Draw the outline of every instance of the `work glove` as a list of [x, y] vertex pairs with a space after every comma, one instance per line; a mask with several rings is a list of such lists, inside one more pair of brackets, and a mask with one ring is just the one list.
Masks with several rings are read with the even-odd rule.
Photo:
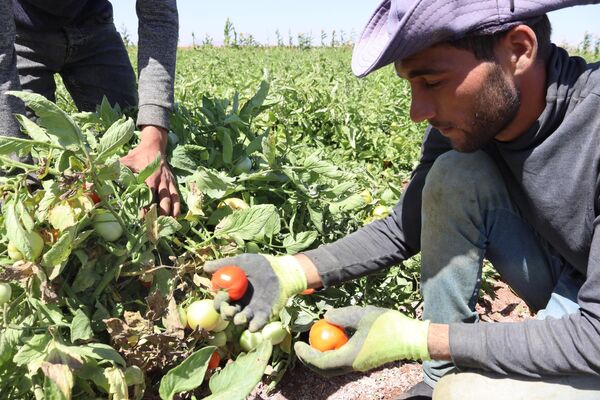
[[220, 312], [222, 317], [227, 320], [233, 319], [234, 324], [243, 325], [249, 322], [248, 329], [253, 332], [258, 331], [281, 311], [290, 297], [301, 292], [307, 288], [307, 278], [299, 262], [292, 256], [275, 256], [256, 254], [243, 254], [238, 256], [207, 262], [204, 267], [205, 271], [212, 274], [222, 267], [228, 265], [234, 265], [243, 269], [248, 279], [248, 288], [240, 301], [234, 304], [230, 303], [227, 293], [221, 292], [216, 295], [214, 301], [216, 310]]
[[324, 317], [330, 323], [346, 328], [356, 330], [348, 342], [336, 350], [321, 352], [302, 342], [296, 342], [294, 347], [296, 354], [303, 363], [322, 375], [331, 376], [342, 374], [353, 371], [365, 371], [382, 365], [389, 362], [405, 359], [422, 360], [430, 360], [427, 342], [429, 321], [421, 321], [410, 318], [397, 311], [370, 306], [365, 307], [351, 306], [343, 308], [329, 310]]

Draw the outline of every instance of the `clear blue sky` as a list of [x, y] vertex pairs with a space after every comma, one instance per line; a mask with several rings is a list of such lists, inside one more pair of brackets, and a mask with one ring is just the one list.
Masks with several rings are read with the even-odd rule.
[[[281, 0], [224, 0], [218, 1], [178, 0], [180, 20], [180, 45], [191, 45], [193, 31], [199, 43], [206, 34], [213, 38], [215, 45], [223, 41], [223, 29], [225, 20], [229, 17], [238, 33], [251, 34], [258, 42], [275, 44], [277, 28], [286, 40], [290, 32], [295, 39], [298, 33], [312, 34], [314, 44], [320, 42], [321, 29], [330, 34], [332, 30], [344, 31], [347, 36], [353, 33], [356, 37], [381, 0], [303, 0], [299, 1]], [[600, 5], [574, 7], [549, 13], [553, 26], [553, 41], [558, 44], [568, 43], [574, 45], [579, 43], [587, 32], [600, 39]], [[135, 13], [135, 0], [114, 0], [115, 24], [119, 30], [126, 28], [133, 40], [137, 40], [137, 19]]]

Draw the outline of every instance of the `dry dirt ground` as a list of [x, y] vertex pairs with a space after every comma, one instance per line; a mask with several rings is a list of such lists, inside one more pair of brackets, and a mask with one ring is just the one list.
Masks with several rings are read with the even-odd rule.
[[[404, 363], [398, 362], [388, 364], [378, 369], [364, 373], [354, 373], [332, 378], [325, 378], [315, 373], [298, 363], [295, 369], [288, 371], [280, 383], [271, 393], [266, 393], [266, 386], [259, 386], [248, 399], [253, 400], [381, 400], [394, 399], [422, 379], [422, 371], [420, 363]], [[507, 321], [513, 321], [531, 318], [528, 307], [504, 284], [500, 281], [495, 284], [496, 297], [492, 299], [487, 295], [480, 299], [477, 309], [481, 316], [481, 320], [489, 323]]]

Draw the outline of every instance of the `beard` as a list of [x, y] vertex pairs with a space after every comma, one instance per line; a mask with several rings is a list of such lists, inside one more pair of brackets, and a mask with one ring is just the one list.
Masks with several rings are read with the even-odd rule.
[[474, 103], [474, 108], [473, 119], [463, 131], [462, 140], [450, 139], [452, 147], [457, 151], [468, 153], [476, 151], [482, 148], [510, 124], [515, 117], [520, 107], [520, 94], [517, 88], [506, 79], [501, 68], [498, 64], [493, 63], [490, 68], [489, 73], [484, 82], [483, 88], [476, 97]]

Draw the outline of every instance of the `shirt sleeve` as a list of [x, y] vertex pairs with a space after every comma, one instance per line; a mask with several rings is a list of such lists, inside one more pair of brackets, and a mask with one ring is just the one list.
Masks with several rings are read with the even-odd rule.
[[5, 93], [10, 90], [21, 90], [16, 64], [16, 54], [14, 46], [15, 38], [15, 24], [13, 15], [12, 2], [9, 0], [0, 0], [0, 131], [3, 136], [21, 136], [19, 126], [12, 114], [25, 114], [25, 108], [22, 101], [13, 96], [9, 96]]
[[137, 0], [136, 7], [138, 18], [138, 40], [139, 107], [137, 125], [155, 125], [165, 128], [169, 128], [169, 117], [173, 108], [174, 96], [174, 84], [178, 35], [178, 12], [175, 0]]
[[437, 131], [429, 127], [425, 133], [419, 164], [411, 174], [411, 179], [399, 202], [394, 208], [389, 217], [374, 222], [335, 242], [304, 253], [315, 265], [325, 287], [369, 274], [402, 262], [420, 251], [421, 211], [421, 195], [426, 176], [437, 157], [450, 149], [450, 143]]
[[450, 350], [455, 365], [460, 368], [470, 367], [491, 371], [502, 374], [516, 374], [533, 377], [552, 375], [563, 375], [586, 374], [600, 375], [600, 217], [594, 221], [594, 232], [587, 267], [586, 279], [578, 294], [579, 312], [557, 319], [549, 317], [544, 320], [529, 320], [521, 322], [506, 323], [451, 324], [450, 329]]

